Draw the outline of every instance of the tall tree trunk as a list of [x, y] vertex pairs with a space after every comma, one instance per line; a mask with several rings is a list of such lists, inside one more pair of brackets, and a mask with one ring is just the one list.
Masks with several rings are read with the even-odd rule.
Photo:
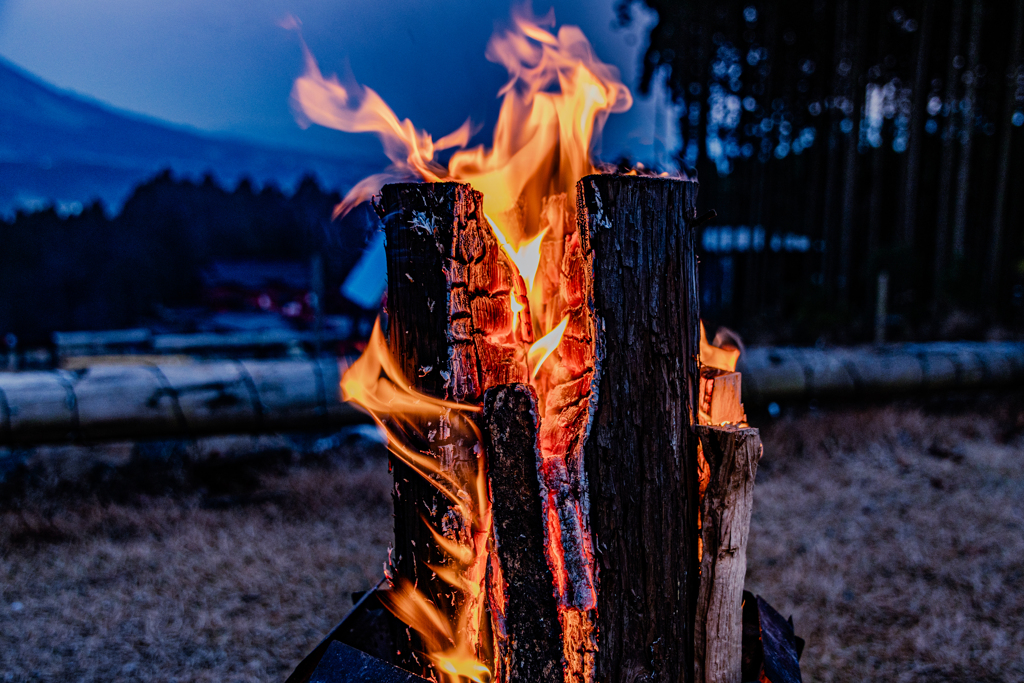
[[1002, 128], [999, 141], [999, 156], [991, 232], [985, 272], [985, 299], [991, 307], [997, 303], [996, 290], [1000, 281], [1004, 215], [1010, 171], [1010, 160], [1013, 126], [1011, 121], [1014, 109], [1017, 81], [1021, 74], [1022, 44], [1024, 40], [1024, 0], [1017, 0], [1014, 23], [1012, 47], [1008, 58], [1007, 75], [1005, 86], [1004, 104], [1000, 124]]
[[962, 107], [963, 117], [963, 127], [961, 131], [961, 148], [957, 178], [956, 201], [953, 224], [952, 251], [954, 259], [958, 261], [964, 259], [968, 211], [970, 180], [970, 169], [974, 128], [976, 113], [977, 69], [979, 62], [979, 47], [983, 17], [983, 5], [981, 0], [974, 0], [972, 6], [970, 35], [968, 45], [968, 53], [967, 70], [964, 75], [966, 88]]
[[910, 139], [905, 171], [903, 193], [903, 211], [900, 236], [900, 245], [909, 250], [914, 245], [917, 217], [918, 198], [923, 130], [923, 116], [926, 105], [926, 95], [928, 68], [928, 55], [934, 0], [923, 0], [921, 21], [919, 29], [909, 135]]
[[[837, 246], [840, 242], [840, 210], [836, 205], [839, 192], [839, 169], [842, 152], [840, 148], [841, 133], [839, 128], [843, 115], [840, 111], [837, 115], [835, 107], [830, 105], [825, 111], [829, 118], [826, 142], [828, 146], [828, 152], [823, 220], [826, 249], [822, 253], [824, 282], [828, 299], [834, 300], [837, 293], [837, 267], [839, 260], [839, 250]], [[831, 82], [831, 96], [826, 99], [833, 101], [844, 92], [844, 79], [839, 73], [844, 58], [846, 28], [849, 17], [849, 0], [839, 0], [834, 6], [833, 22], [836, 27], [833, 51], [835, 57]]]
[[[873, 147], [867, 152], [871, 159], [870, 192], [868, 201], [865, 281], [863, 285], [864, 298], [863, 302], [865, 310], [870, 311], [874, 303], [875, 291], [875, 271], [878, 267], [878, 255], [880, 248], [883, 216], [882, 207], [884, 197], [885, 181], [884, 172], [885, 148], [884, 139], [878, 148]], [[888, 22], [887, 8], [883, 8], [876, 16], [878, 27], [878, 42], [874, 53], [883, 60], [889, 47], [886, 39], [890, 29]]]
[[963, 19], [963, 0], [953, 0], [950, 21], [950, 33], [947, 60], [948, 67], [944, 92], [943, 104], [946, 121], [943, 131], [939, 186], [937, 194], [939, 205], [937, 214], [933, 271], [933, 285], [931, 306], [933, 317], [938, 313], [942, 288], [945, 278], [945, 273], [949, 251], [949, 231], [956, 130], [956, 101], [962, 57], [959, 53], [961, 40], [961, 27]]
[[853, 231], [857, 186], [858, 135], [860, 119], [860, 105], [863, 95], [860, 81], [863, 49], [860, 37], [864, 35], [867, 24], [867, 1], [861, 0], [858, 4], [856, 25], [852, 20], [854, 12], [852, 4], [848, 1], [842, 52], [849, 61], [849, 72], [846, 78], [846, 96], [853, 107], [848, 117], [852, 122], [852, 128], [845, 133], [844, 148], [843, 193], [838, 273], [837, 280], [840, 307], [848, 306], [853, 255]]

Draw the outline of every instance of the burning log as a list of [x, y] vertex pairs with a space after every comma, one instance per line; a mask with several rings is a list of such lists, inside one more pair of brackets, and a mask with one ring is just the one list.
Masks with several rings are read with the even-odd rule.
[[535, 391], [528, 385], [520, 384], [489, 389], [485, 396], [482, 422], [491, 498], [496, 565], [492, 564], [490, 583], [492, 616], [495, 634], [495, 680], [546, 683], [563, 682], [562, 649], [553, 575], [546, 560], [544, 520], [538, 468], [540, 461], [540, 418]]
[[[482, 436], [488, 454], [495, 551], [490, 576], [498, 674], [501, 680], [623, 680], [645, 674], [668, 680], [689, 680], [693, 671], [693, 629], [697, 584], [697, 442], [692, 429], [698, 409], [698, 317], [693, 230], [696, 183], [652, 177], [586, 176], [577, 187], [577, 230], [567, 230], [557, 276], [562, 321], [543, 354], [528, 354], [535, 378], [549, 352], [557, 352], [535, 383], [544, 393], [540, 411], [527, 387], [495, 389], [485, 397]], [[389, 272], [389, 346], [412, 390], [440, 400], [478, 402], [486, 389], [527, 379], [525, 350], [532, 331], [525, 288], [484, 221], [479, 193], [458, 183], [385, 186], [379, 206], [387, 232]], [[396, 576], [451, 615], [466, 597], [438, 580], [435, 571], [452, 547], [430, 531], [432, 526], [450, 540], [466, 540], [450, 500], [402, 459], [395, 458]], [[443, 410], [438, 418], [406, 417], [413, 446], [437, 459], [441, 474], [470, 482], [476, 456], [471, 445], [474, 424]], [[414, 657], [399, 660], [414, 671], [423, 664]], [[419, 644], [405, 635], [405, 649], [419, 649]]]
[[757, 429], [723, 426], [699, 426], [702, 477], [700, 586], [697, 597], [695, 671], [696, 683], [740, 683], [743, 630], [742, 618], [743, 587], [746, 567], [746, 549], [752, 505], [755, 472], [763, 450]]
[[596, 605], [597, 651], [592, 653], [594, 672], [584, 680], [615, 681], [653, 679], [669, 681], [693, 680], [694, 626], [698, 581], [697, 538], [698, 485], [697, 442], [693, 430], [697, 409], [699, 339], [698, 298], [692, 222], [695, 216], [696, 182], [632, 176], [586, 176], [578, 184], [578, 217], [583, 255], [591, 281], [586, 302], [593, 309], [594, 355], [593, 388], [585, 408], [594, 415], [578, 462], [569, 457], [571, 468], [584, 471], [583, 487], [596, 563]]
[[[383, 188], [378, 210], [385, 224], [389, 279], [387, 300], [389, 349], [410, 387], [429, 397], [458, 402], [479, 400], [485, 387], [526, 380], [525, 360], [517, 345], [500, 343], [518, 334], [511, 304], [519, 279], [496, 240], [482, 212], [481, 195], [464, 183], [390, 184]], [[449, 562], [448, 554], [440, 546], [433, 529], [452, 541], [468, 543], [470, 531], [454, 510], [453, 501], [441, 493], [435, 482], [428, 481], [400, 457], [390, 458], [394, 478], [395, 534], [394, 577], [413, 586], [437, 607], [451, 616], [460, 611], [462, 596], [435, 571]], [[431, 454], [439, 464], [439, 476], [469, 482], [477, 465], [473, 424], [447, 410], [437, 415], [409, 419], [407, 432], [417, 450]], [[402, 625], [396, 635], [402, 664], [414, 671], [426, 671], [415, 653], [423, 649], [414, 634]]]

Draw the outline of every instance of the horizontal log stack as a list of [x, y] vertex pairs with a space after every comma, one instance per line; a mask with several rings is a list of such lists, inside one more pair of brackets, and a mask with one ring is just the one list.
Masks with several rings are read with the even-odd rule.
[[[0, 372], [0, 446], [127, 439], [190, 437], [212, 434], [263, 433], [304, 429], [332, 428], [369, 420], [364, 414], [342, 402], [337, 387], [345, 359], [208, 361], [134, 364], [131, 356], [125, 356], [120, 365], [99, 365], [78, 370]], [[1024, 386], [1024, 344], [1013, 342], [939, 342], [872, 348], [748, 348], [737, 365], [743, 379], [743, 401], [750, 406], [763, 406], [773, 401], [798, 401], [812, 399], [855, 400], [946, 391], [977, 391]]]

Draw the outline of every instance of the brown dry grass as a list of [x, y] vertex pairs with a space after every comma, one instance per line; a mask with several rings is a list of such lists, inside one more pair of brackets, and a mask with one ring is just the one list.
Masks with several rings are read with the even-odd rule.
[[[0, 681], [280, 681], [350, 607], [350, 591], [368, 588], [379, 578], [391, 532], [390, 478], [380, 451], [363, 462], [342, 451], [330, 466], [272, 465], [228, 497], [188, 486], [151, 496], [74, 493], [55, 503], [48, 491], [0, 514]], [[802, 663], [805, 681], [1024, 681], [1024, 412], [1020, 400], [946, 414], [911, 406], [831, 410], [786, 417], [764, 428], [766, 455], [759, 471], [749, 557], [748, 587], [795, 620], [797, 630], [808, 642]]]
[[326, 468], [297, 467], [284, 475], [265, 475], [260, 487], [224, 509], [209, 509], [210, 500], [198, 493], [114, 502], [93, 498], [72, 500], [58, 511], [27, 506], [0, 515], [0, 681], [281, 681], [351, 607], [351, 591], [368, 589], [379, 580], [391, 533], [390, 479], [382, 453], [363, 462]]
[[952, 414], [931, 414], [918, 407], [862, 409], [820, 413], [782, 420], [764, 429], [765, 455], [757, 479], [746, 585], [786, 615], [793, 613], [797, 633], [808, 640], [802, 664], [805, 681], [1024, 681], [1024, 440], [1019, 431], [1024, 413], [1002, 401]]

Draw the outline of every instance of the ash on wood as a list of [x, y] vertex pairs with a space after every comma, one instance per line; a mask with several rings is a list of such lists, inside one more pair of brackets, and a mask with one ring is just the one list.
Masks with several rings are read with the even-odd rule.
[[724, 426], [697, 426], [702, 456], [700, 463], [702, 475], [701, 526], [702, 547], [695, 633], [695, 677], [697, 683], [741, 683], [743, 629], [742, 618], [743, 587], [746, 567], [746, 553], [756, 470], [762, 451], [758, 429]]
[[[388, 272], [388, 337], [390, 351], [412, 388], [427, 395], [455, 401], [478, 401], [485, 387], [526, 380], [524, 352], [509, 340], [514, 336], [510, 302], [518, 277], [483, 216], [481, 193], [461, 183], [391, 184], [383, 187], [378, 208], [385, 225]], [[449, 538], [459, 538], [468, 532], [446, 498], [402, 461], [392, 456], [391, 463], [394, 476], [395, 538], [394, 561], [396, 578], [406, 580], [440, 608], [454, 615], [458, 607], [458, 592], [443, 582], [427, 565], [444, 565], [447, 559], [435, 543], [424, 520]], [[472, 448], [475, 436], [457, 415], [445, 413], [436, 419], [421, 419], [402, 422], [413, 447], [433, 455], [444, 472], [466, 482], [477, 464]], [[404, 626], [396, 636], [402, 664], [417, 672], [427, 669], [414, 653], [422, 647]]]
[[692, 681], [694, 673], [694, 628], [698, 578], [697, 540], [698, 498], [697, 441], [693, 428], [698, 409], [699, 317], [693, 230], [697, 182], [648, 177], [600, 175], [583, 177], [577, 188], [579, 229], [591, 281], [587, 301], [594, 317], [596, 359], [590, 407], [594, 416], [583, 451], [589, 494], [589, 520], [596, 560], [598, 649], [594, 657], [595, 681]]
[[497, 567], [492, 566], [491, 585], [491, 610], [495, 634], [495, 680], [503, 682], [563, 683], [561, 631], [554, 591], [554, 580], [546, 558], [541, 489], [538, 473], [540, 420], [536, 394], [530, 385], [516, 384], [489, 389], [485, 394], [482, 422], [491, 498], [494, 539]]

